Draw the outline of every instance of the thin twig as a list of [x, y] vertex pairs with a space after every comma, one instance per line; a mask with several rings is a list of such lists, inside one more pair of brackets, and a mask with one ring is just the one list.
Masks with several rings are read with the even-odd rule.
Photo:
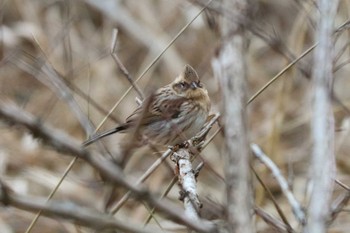
[[[53, 199], [52, 198], [60, 187], [65, 178], [66, 178], [68, 174], [71, 170], [78, 159], [77, 155], [76, 157], [73, 158], [64, 172], [60, 178], [58, 182], [55, 186], [53, 190], [52, 189], [46, 200], [46, 204], [49, 200]], [[36, 214], [35, 216], [26, 230], [25, 233], [27, 233], [31, 232], [31, 231], [37, 222], [39, 218], [42, 214], [42, 209], [40, 209]]]
[[120, 230], [124, 232], [128, 232], [132, 233], [137, 232], [142, 233], [161, 232], [153, 226], [149, 226], [145, 228], [136, 223], [127, 222], [116, 219], [104, 213], [88, 208], [79, 206], [74, 203], [69, 203], [66, 201], [52, 201], [48, 202], [44, 199], [35, 198], [31, 198], [27, 196], [23, 196], [17, 195], [11, 192], [2, 192], [0, 196], [0, 202], [5, 204], [11, 206], [24, 210], [32, 212], [39, 212], [43, 215], [50, 217], [58, 217], [69, 220], [73, 220], [75, 224], [77, 224], [94, 229], [102, 230], [107, 229], [115, 229]]
[[274, 217], [269, 214], [261, 208], [259, 207], [255, 207], [254, 210], [256, 215], [257, 215], [262, 218], [265, 222], [271, 225], [280, 231], [284, 232], [287, 231], [288, 231], [288, 226], [278, 220]]
[[114, 184], [131, 191], [136, 199], [147, 202], [149, 205], [153, 206], [162, 213], [194, 230], [201, 232], [214, 232], [214, 227], [211, 223], [201, 220], [195, 221], [197, 222], [190, 221], [186, 218], [183, 211], [168, 201], [164, 200], [160, 200], [145, 189], [140, 187], [132, 182], [126, 179], [121, 169], [102, 156], [97, 154], [92, 154], [80, 146], [80, 143], [63, 132], [41, 124], [34, 116], [14, 106], [0, 102], [0, 118], [11, 124], [16, 124], [28, 129], [34, 136], [39, 138], [46, 144], [52, 147], [58, 152], [68, 155], [81, 158], [97, 170], [104, 177]]
[[[135, 84], [143, 78], [144, 76], [151, 68], [161, 57], [169, 48], [180, 36], [201, 14], [206, 8], [213, 0], [210, 0], [207, 4], [207, 5], [202, 8], [191, 20], [191, 21], [186, 24], [177, 34], [167, 45], [151, 62], [134, 82]], [[108, 118], [110, 114], [112, 114], [122, 101], [129, 93], [133, 88], [133, 86], [130, 86], [122, 96], [115, 104], [110, 110], [109, 112], [96, 128], [96, 132], [97, 131], [101, 128]]]
[[249, 21], [248, 12], [248, 1], [244, 0], [223, 0], [221, 6], [231, 13], [229, 15], [225, 13], [221, 15], [222, 23], [220, 30], [222, 41], [222, 45], [216, 57], [212, 58], [212, 66], [214, 75], [220, 84], [221, 90], [221, 96], [223, 104], [223, 118], [225, 126], [224, 149], [222, 155], [224, 159], [225, 186], [226, 198], [227, 224], [229, 228], [232, 232], [242, 232], [249, 233], [254, 232], [250, 211], [252, 207], [251, 199], [253, 199], [251, 183], [251, 175], [249, 171], [249, 149], [247, 127], [246, 96], [247, 76], [245, 60], [245, 47], [247, 22]]
[[197, 192], [196, 178], [195, 177], [194, 170], [192, 169], [191, 156], [187, 149], [182, 148], [172, 154], [171, 158], [176, 164], [176, 169], [178, 169], [178, 182], [182, 189], [180, 196], [180, 200], [182, 200], [184, 204], [185, 213], [188, 218], [192, 220], [199, 220], [199, 211], [202, 205], [199, 199]]
[[320, 13], [318, 20], [317, 31], [315, 37], [320, 42], [314, 53], [313, 59], [312, 84], [313, 89], [311, 93], [312, 99], [311, 137], [312, 143], [311, 163], [309, 169], [311, 189], [310, 201], [308, 207], [307, 223], [303, 231], [305, 233], [314, 232], [318, 232], [322, 233], [327, 232], [327, 222], [331, 213], [330, 207], [334, 186], [334, 182], [336, 170], [334, 145], [335, 139], [334, 128], [335, 126], [331, 94], [333, 81], [334, 43], [334, 24], [337, 13], [338, 5], [338, 1], [318, 0], [318, 5]]
[[266, 89], [279, 78], [285, 73], [293, 66], [299, 61], [313, 50], [317, 45], [317, 43], [315, 43], [315, 44], [302, 53], [301, 55], [291, 62], [286, 66], [277, 74], [268, 82], [260, 89], [248, 100], [248, 104], [250, 103]]
[[337, 217], [338, 215], [344, 208], [348, 203], [350, 200], [350, 187], [349, 187], [340, 181], [336, 179], [335, 182], [343, 188], [344, 188], [346, 192], [342, 194], [332, 203], [331, 208], [331, 219], [330, 219], [328, 224], [332, 223]]
[[[169, 149], [163, 153], [161, 157], [156, 160], [141, 177], [137, 180], [136, 184], [140, 184], [146, 180], [161, 164], [172, 152], [172, 151], [173, 150]], [[203, 140], [204, 137], [209, 131], [218, 119], [220, 116], [220, 114], [216, 113], [213, 117], [203, 128], [197, 135], [193, 137], [193, 141]], [[112, 206], [111, 212], [112, 214], [116, 214], [119, 210], [126, 202], [130, 197], [132, 193], [128, 192], [116, 203], [116, 204], [113, 208]], [[206, 146], [201, 146], [201, 149], [205, 147]]]
[[278, 204], [271, 191], [270, 190], [257, 173], [253, 167], [251, 167], [252, 170], [256, 177], [258, 181], [262, 186], [267, 193], [269, 198], [270, 198], [278, 213], [282, 220], [286, 226], [286, 231], [290, 233], [294, 232], [293, 228], [291, 227], [290, 223], [289, 223], [287, 218]]
[[[92, 133], [93, 126], [81, 110], [79, 105], [75, 100], [70, 89], [65, 83], [63, 79], [49, 62], [45, 54], [38, 41], [34, 38], [37, 45], [40, 50], [43, 57], [42, 66], [39, 68], [33, 66], [29, 63], [23, 60], [16, 64], [32, 75], [48, 87], [71, 108], [72, 112], [74, 113], [87, 134]], [[47, 201], [51, 199], [59, 188], [63, 181], [74, 165], [78, 158], [76, 157], [72, 159], [72, 160], [64, 173], [55, 187], [51, 192], [47, 198]], [[29, 233], [33, 228], [42, 213], [39, 211], [34, 218], [29, 226], [26, 230], [26, 233]], [[42, 79], [36, 76], [45, 75]]]
[[253, 143], [252, 145], [251, 143], [251, 149], [256, 157], [269, 168], [274, 176], [278, 182], [284, 195], [285, 195], [288, 201], [292, 208], [294, 214], [299, 222], [303, 224], [305, 223], [305, 214], [300, 204], [296, 199], [291, 191], [290, 191], [287, 180], [283, 177], [281, 172], [274, 162], [264, 153], [258, 145]]
[[[42, 66], [37, 68], [37, 73], [44, 75], [43, 79], [38, 78], [34, 73], [33, 77], [38, 79], [40, 81], [44, 80], [43, 84], [47, 85], [47, 80], [49, 83], [48, 87], [61, 99], [68, 105], [78, 120], [80, 124], [85, 131], [86, 134], [91, 134], [93, 131], [93, 126], [82, 110], [77, 102], [74, 98], [73, 94], [69, 87], [66, 84], [63, 77], [58, 73], [54, 67], [50, 62], [44, 52], [36, 38], [34, 36], [34, 39], [43, 57], [42, 61]], [[28, 62], [27, 66], [31, 66]]]
[[[161, 199], [162, 199], [168, 195], [174, 185], [176, 184], [177, 180], [176, 176], [174, 176], [171, 181], [168, 185], [167, 187], [162, 194], [160, 198]], [[149, 213], [149, 215], [146, 220], [144, 224], [145, 225], [147, 225], [154, 216], [155, 209], [153, 208]]]
[[[169, 155], [171, 155], [172, 151], [173, 150], [169, 149], [167, 151], [162, 154], [162, 156], [157, 159], [147, 170], [136, 182], [136, 185], [138, 185], [142, 183], [156, 170]], [[114, 215], [115, 214], [120, 210], [120, 209], [126, 202], [131, 196], [131, 192], [129, 190], [111, 209], [110, 213]]]
[[142, 101], [144, 98], [142, 92], [132, 79], [130, 75], [130, 74], [121, 61], [118, 55], [117, 54], [117, 43], [118, 31], [117, 29], [113, 29], [113, 36], [111, 50], [111, 55], [116, 63], [120, 70], [131, 85], [135, 90], [141, 99]]

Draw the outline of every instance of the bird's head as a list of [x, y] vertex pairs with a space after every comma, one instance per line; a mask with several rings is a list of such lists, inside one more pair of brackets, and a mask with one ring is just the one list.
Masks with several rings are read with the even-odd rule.
[[172, 86], [175, 92], [180, 96], [188, 98], [199, 98], [203, 97], [207, 95], [207, 91], [204, 87], [202, 83], [201, 83], [197, 73], [190, 65], [185, 65], [182, 72], [180, 74], [174, 81], [172, 84]]

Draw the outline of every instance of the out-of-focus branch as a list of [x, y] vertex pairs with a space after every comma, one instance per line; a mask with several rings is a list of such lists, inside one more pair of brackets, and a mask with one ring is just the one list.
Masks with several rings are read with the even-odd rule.
[[286, 197], [293, 210], [293, 212], [299, 222], [304, 224], [305, 222], [305, 214], [299, 202], [298, 202], [289, 188], [287, 180], [283, 177], [281, 172], [274, 162], [267, 156], [264, 153], [261, 149], [257, 144], [251, 144], [251, 148], [253, 152], [254, 155], [263, 163], [269, 168], [279, 184], [283, 193]]
[[[225, 171], [226, 181], [227, 203], [228, 223], [231, 232], [243, 232], [247, 233], [254, 232], [251, 220], [252, 204], [252, 195], [250, 185], [249, 150], [247, 134], [246, 95], [246, 75], [244, 50], [245, 44], [245, 23], [244, 19], [247, 17], [248, 3], [244, 0], [223, 0], [223, 8], [231, 11], [230, 15], [223, 14], [222, 19], [221, 36], [223, 39], [223, 44], [217, 57], [212, 62], [214, 74], [220, 82], [222, 91], [223, 109], [225, 140], [225, 150], [223, 153], [225, 160]], [[232, 18], [236, 18], [233, 22]]]
[[[152, 54], [155, 55], [161, 52], [166, 46], [167, 36], [155, 31], [151, 31], [149, 27], [143, 22], [134, 17], [129, 10], [120, 1], [108, 0], [101, 1], [95, 0], [85, 0], [85, 2], [100, 11], [104, 15], [120, 25], [125, 31], [151, 51]], [[167, 53], [163, 58], [166, 62], [168, 69], [172, 71], [176, 72], [183, 66], [181, 65], [185, 63], [181, 57], [174, 48], [170, 48]]]
[[334, 19], [336, 15], [338, 4], [337, 0], [330, 1], [326, 0], [318, 0], [319, 14], [318, 27], [316, 35], [316, 39], [319, 43], [314, 54], [314, 64], [312, 78], [313, 89], [312, 98], [312, 120], [311, 124], [312, 132], [311, 132], [313, 144], [311, 164], [310, 168], [311, 182], [312, 187], [308, 212], [307, 224], [304, 230], [305, 233], [316, 232], [326, 232], [327, 222], [330, 215], [330, 204], [335, 176], [334, 138], [334, 118], [332, 108], [332, 103], [331, 99], [333, 62], [334, 56], [332, 35], [334, 30]]
[[17, 195], [3, 187], [0, 193], [0, 202], [6, 205], [13, 206], [20, 209], [32, 212], [36, 212], [40, 211], [42, 215], [50, 217], [57, 217], [65, 219], [73, 220], [75, 224], [77, 224], [99, 230], [114, 229], [122, 230], [124, 232], [136, 232], [143, 233], [158, 232], [155, 227], [151, 227], [149, 226], [145, 228], [141, 226], [136, 223], [132, 223], [118, 220], [104, 213], [95, 210], [82, 207], [70, 202], [52, 201], [47, 202], [47, 200], [35, 198], [30, 198], [27, 196], [21, 196]]
[[[157, 55], [138, 77], [133, 83], [137, 83], [151, 68], [164, 54], [171, 46], [180, 36], [199, 16], [213, 0], [211, 0], [193, 17], [191, 21], [186, 24], [168, 44], [158, 43], [159, 42], [157, 37], [151, 38], [154, 33], [150, 33], [148, 32], [142, 33], [143, 29], [148, 27], [141, 26], [137, 24], [133, 18], [125, 8], [118, 2], [109, 0], [105, 0], [103, 3], [99, 1], [93, 0], [84, 0], [89, 4], [95, 7], [103, 13], [110, 17], [119, 23], [127, 30], [131, 30], [131, 34], [135, 33], [136, 37], [146, 44], [148, 48], [154, 49], [153, 44], [160, 45], [160, 51]], [[97, 128], [100, 128], [104, 124], [106, 120], [114, 111], [133, 88], [131, 85], [126, 91], [114, 105], [105, 117], [101, 122]], [[176, 73], [182, 65], [176, 64], [175, 63], [177, 56], [171, 56], [168, 51], [169, 58], [171, 59], [167, 59], [168, 63], [172, 65], [167, 67], [170, 69], [174, 69]], [[163, 57], [166, 59], [168, 56]], [[156, 48], [159, 50], [159, 47]]]
[[348, 203], [350, 200], [350, 187], [349, 187], [338, 180], [336, 180], [337, 185], [338, 184], [346, 190], [346, 192], [340, 195], [334, 202], [331, 207], [331, 215], [329, 223], [331, 223], [336, 219], [339, 214], [344, 208]]
[[[136, 182], [137, 185], [141, 184], [143, 182], [164, 162], [164, 160], [170, 156], [173, 150], [169, 149], [163, 153], [162, 156], [157, 159], [147, 170]], [[110, 213], [115, 214], [116, 214], [119, 209], [125, 204], [127, 200], [131, 197], [132, 193], [129, 191], [112, 207]]]
[[[265, 222], [271, 225], [277, 229], [282, 232], [288, 232], [291, 230], [289, 226], [278, 220], [273, 216], [272, 216], [268, 213], [259, 207], [255, 207], [254, 209], [257, 216], [261, 217]], [[292, 230], [291, 232], [295, 233], [293, 232], [296, 232]]]
[[132, 182], [127, 180], [120, 168], [103, 157], [96, 154], [92, 154], [82, 148], [78, 142], [63, 132], [41, 124], [40, 121], [28, 113], [12, 105], [0, 102], [0, 118], [10, 123], [22, 126], [26, 128], [36, 137], [40, 138], [48, 145], [52, 146], [57, 151], [72, 156], [77, 156], [87, 162], [111, 182], [124, 188], [131, 191], [136, 199], [145, 201], [150, 205], [155, 207], [155, 209], [167, 216], [173, 220], [181, 223], [198, 232], [215, 232], [213, 224], [199, 220], [195, 222], [189, 221], [182, 210], [168, 201], [164, 200], [160, 200], [145, 189], [138, 186]]
[[24, 54], [24, 58], [10, 57], [10, 62], [15, 65], [19, 68], [26, 72], [30, 74], [36, 79], [45, 85], [57, 95], [57, 97], [64, 101], [70, 108], [72, 112], [76, 117], [84, 130], [85, 130], [85, 133], [89, 135], [93, 133], [93, 127], [86, 115], [81, 109], [79, 105], [74, 98], [71, 90], [66, 84], [63, 79], [60, 75], [49, 62], [50, 61], [44, 59], [40, 60], [35, 58], [28, 54]]
[[[69, 107], [80, 123], [86, 134], [91, 134], [93, 131], [93, 127], [90, 121], [82, 111], [79, 105], [75, 99], [73, 95], [71, 90], [63, 78], [54, 68], [49, 62], [40, 46], [36, 40], [37, 45], [40, 49], [42, 54], [42, 59], [37, 59], [29, 54], [23, 53], [27, 59], [17, 58], [17, 56], [10, 56], [9, 61], [30, 74], [49, 88], [55, 93], [57, 97], [64, 101]], [[77, 160], [77, 157], [75, 157], [67, 168], [60, 180], [56, 186], [51, 192], [48, 197], [48, 200], [52, 198], [58, 189], [66, 175], [67, 175]], [[35, 217], [26, 231], [26, 233], [29, 233], [34, 225], [35, 225], [41, 213], [40, 210]]]
[[33, 136], [41, 139], [44, 143], [53, 147], [57, 151], [62, 153], [69, 154], [74, 156], [85, 157], [87, 156], [87, 152], [81, 149], [80, 144], [78, 141], [64, 133], [62, 131], [56, 130], [48, 126], [42, 124], [39, 119], [17, 107], [13, 104], [7, 104], [1, 101], [0, 102], [0, 119], [11, 125], [14, 124], [22, 126], [29, 130], [33, 135]]
[[111, 55], [115, 61], [118, 67], [123, 74], [135, 90], [139, 96], [143, 101], [144, 98], [142, 92], [132, 79], [129, 72], [128, 71], [121, 61], [117, 53], [117, 41], [118, 31], [119, 30], [115, 29], [113, 31], [113, 36], [111, 50]]
[[181, 199], [184, 203], [185, 212], [188, 218], [192, 220], [196, 220], [199, 219], [199, 210], [201, 207], [201, 203], [198, 198], [196, 180], [194, 171], [192, 167], [191, 159], [191, 155], [187, 149], [181, 149], [176, 152], [174, 152], [171, 158], [176, 164], [178, 171], [178, 182], [182, 189], [181, 192]]
[[[203, 144], [197, 143], [202, 141], [216, 122], [220, 116], [220, 115], [221, 114], [217, 113], [211, 116], [213, 117], [210, 120], [197, 135], [193, 137], [190, 141], [191, 144], [195, 144], [196, 149], [199, 150], [203, 149], [205, 147]], [[173, 150], [169, 149], [163, 153], [161, 157], [158, 158], [136, 182], [137, 185], [140, 184], [146, 180], [162, 163], [169, 155], [171, 155], [172, 151]], [[111, 213], [114, 214], [119, 210], [126, 201], [130, 198], [131, 194], [132, 193], [128, 192], [111, 208]]]

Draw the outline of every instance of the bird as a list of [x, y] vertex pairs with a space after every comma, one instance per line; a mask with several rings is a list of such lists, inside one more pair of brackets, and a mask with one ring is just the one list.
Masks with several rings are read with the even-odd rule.
[[208, 119], [211, 103], [207, 90], [201, 82], [197, 73], [194, 68], [187, 64], [173, 82], [158, 89], [141, 103], [126, 120], [125, 123], [119, 125], [105, 132], [95, 134], [82, 144], [85, 147], [103, 138], [116, 133], [128, 133], [132, 132], [141, 137], [145, 137], [145, 139], [155, 145], [161, 145], [176, 146], [191, 138], [197, 134]]

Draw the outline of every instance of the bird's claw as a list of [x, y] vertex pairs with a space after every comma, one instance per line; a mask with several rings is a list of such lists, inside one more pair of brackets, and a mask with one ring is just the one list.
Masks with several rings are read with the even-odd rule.
[[184, 141], [186, 142], [183, 142], [179, 144], [173, 145], [175, 146], [168, 146], [169, 149], [173, 151], [171, 152], [176, 152], [180, 149], [184, 149], [182, 148], [186, 149], [189, 148], [190, 144], [188, 141]]

